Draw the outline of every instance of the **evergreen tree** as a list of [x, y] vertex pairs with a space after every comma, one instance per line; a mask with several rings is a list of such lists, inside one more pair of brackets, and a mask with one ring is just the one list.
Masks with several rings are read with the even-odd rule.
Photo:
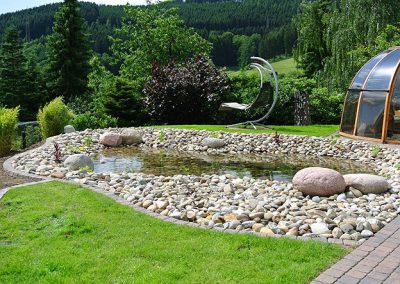
[[15, 26], [11, 26], [5, 30], [0, 51], [0, 105], [12, 108], [19, 106], [21, 107], [21, 112], [20, 119], [25, 120], [34, 118], [38, 108], [38, 99], [34, 97], [37, 96], [37, 83], [38, 78], [34, 78], [30, 75], [35, 73], [35, 70], [31, 73], [28, 67], [29, 65], [23, 53], [23, 46], [19, 38], [19, 34]]
[[234, 37], [234, 43], [238, 45], [239, 47], [238, 65], [242, 68], [246, 67], [250, 62], [252, 56], [257, 56], [259, 55], [258, 51], [261, 38], [262, 37], [258, 34], [254, 34], [250, 36], [245, 36], [243, 35]]
[[119, 77], [115, 79], [114, 83], [106, 97], [104, 99], [104, 107], [106, 114], [107, 114], [118, 119], [118, 126], [125, 126], [140, 125], [143, 120], [143, 112], [144, 106], [142, 97], [139, 91], [135, 91], [139, 88], [130, 83], [126, 80]]
[[85, 30], [86, 28], [84, 20], [81, 14], [79, 5], [77, 0], [64, 0], [63, 4], [55, 16], [55, 20], [53, 28], [53, 34], [49, 37], [48, 46], [47, 88], [50, 95], [51, 99], [61, 95], [68, 102], [74, 101], [73, 99], [83, 95], [87, 91], [88, 75], [90, 71], [89, 61], [91, 56], [88, 37]]
[[18, 31], [13, 25], [5, 31], [0, 51], [0, 104], [9, 107], [15, 107], [19, 105], [21, 97], [24, 95], [25, 91], [24, 80], [25, 82], [25, 73], [24, 66], [25, 60], [22, 51], [22, 44], [19, 39]]

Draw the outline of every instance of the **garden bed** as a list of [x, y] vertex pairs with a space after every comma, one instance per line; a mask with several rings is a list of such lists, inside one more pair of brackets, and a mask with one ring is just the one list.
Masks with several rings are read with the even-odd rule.
[[[214, 174], [161, 176], [139, 173], [99, 173], [83, 170], [70, 172], [61, 164], [54, 162], [52, 143], [15, 158], [11, 163], [14, 170], [42, 176], [61, 175], [70, 180], [109, 191], [148, 211], [157, 213], [159, 217], [189, 222], [204, 227], [228, 231], [253, 232], [261, 235], [286, 236], [303, 239], [316, 238], [342, 244], [360, 244], [372, 234], [361, 234], [366, 230], [374, 234], [398, 215], [400, 202], [398, 196], [400, 185], [400, 178], [397, 162], [400, 156], [400, 149], [372, 146], [367, 142], [302, 136], [266, 134], [212, 133], [205, 131], [141, 128], [137, 128], [143, 134], [143, 143], [138, 147], [147, 148], [172, 149], [186, 153], [198, 153], [234, 155], [265, 155], [282, 154], [291, 157], [298, 155], [317, 157], [332, 157], [355, 161], [373, 169], [376, 173], [387, 178], [391, 186], [390, 190], [383, 194], [370, 194], [356, 197], [350, 193], [332, 196], [327, 198], [306, 196], [294, 189], [291, 183], [247, 177], [240, 178], [229, 174], [218, 175]], [[120, 132], [120, 128], [109, 130], [90, 130], [58, 136], [53, 138], [61, 147], [63, 160], [73, 153], [85, 153], [93, 157], [103, 150], [104, 146], [99, 143], [99, 136], [106, 131]], [[203, 138], [217, 136], [225, 141], [226, 145], [219, 149], [212, 149], [202, 145]], [[317, 223], [328, 227], [329, 231], [318, 233]]]

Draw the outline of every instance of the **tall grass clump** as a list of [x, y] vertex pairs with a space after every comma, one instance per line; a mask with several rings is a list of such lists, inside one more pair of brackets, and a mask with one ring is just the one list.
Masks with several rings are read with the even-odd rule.
[[62, 97], [57, 97], [52, 101], [39, 110], [37, 118], [39, 123], [40, 128], [43, 139], [63, 133], [64, 127], [73, 119], [74, 115], [69, 109], [63, 102]]
[[6, 155], [10, 153], [15, 129], [16, 129], [18, 120], [19, 112], [19, 107], [17, 107], [12, 109], [0, 108], [0, 157]]

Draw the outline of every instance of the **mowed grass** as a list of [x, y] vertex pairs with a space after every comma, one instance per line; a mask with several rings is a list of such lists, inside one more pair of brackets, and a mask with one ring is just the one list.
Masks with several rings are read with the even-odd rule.
[[[286, 74], [294, 72], [298, 70], [295, 64], [295, 62], [293, 58], [290, 58], [282, 60], [272, 63], [271, 64], [274, 68], [276, 72], [280, 75]], [[235, 70], [235, 71], [227, 69], [229, 70], [227, 72], [229, 76], [240, 76], [244, 74], [242, 73], [246, 73], [247, 75], [252, 74], [259, 76], [259, 72], [255, 69]]]
[[306, 135], [304, 136], [327, 136], [335, 133], [339, 129], [339, 125], [320, 125], [298, 126], [275, 125], [269, 126], [274, 130], [266, 129], [258, 129], [256, 130], [252, 128], [242, 129], [234, 129], [228, 128], [224, 125], [163, 125], [161, 126], [151, 126], [157, 128], [164, 128], [187, 129], [199, 130], [216, 131], [232, 132], [249, 133], [273, 133], [277, 132], [279, 134]]
[[347, 253], [344, 248], [335, 245], [311, 241], [307, 242], [287, 239], [261, 238], [255, 236], [230, 234], [192, 228], [168, 223], [137, 212], [102, 195], [75, 185], [57, 182], [43, 184], [15, 189], [8, 192], [0, 202], [0, 283], [195, 283], [307, 283], [325, 269]]

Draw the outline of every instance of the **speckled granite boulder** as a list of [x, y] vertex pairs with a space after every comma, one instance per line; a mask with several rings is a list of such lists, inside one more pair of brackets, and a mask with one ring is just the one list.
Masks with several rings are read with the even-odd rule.
[[122, 143], [122, 136], [119, 134], [118, 133], [106, 132], [100, 136], [99, 142], [105, 146], [114, 147], [120, 146]]
[[364, 194], [373, 193], [381, 193], [385, 192], [389, 189], [389, 185], [387, 181], [383, 177], [375, 175], [369, 174], [349, 174], [343, 176], [345, 181], [347, 187], [348, 186], [354, 188], [358, 190]]
[[301, 191], [304, 195], [319, 196], [331, 196], [335, 194], [339, 194], [344, 192], [346, 185], [343, 176], [338, 172], [334, 170], [325, 168], [317, 167], [311, 167], [300, 170], [293, 178], [293, 183], [294, 189]]
[[139, 144], [143, 142], [142, 134], [132, 129], [126, 129], [121, 132], [122, 144], [125, 145], [134, 145]]
[[213, 138], [206, 138], [202, 140], [202, 145], [211, 148], [221, 148], [225, 146], [225, 141], [223, 139]]
[[88, 167], [92, 170], [94, 170], [94, 164], [90, 157], [86, 155], [82, 154], [76, 154], [68, 157], [64, 162], [64, 166], [68, 168], [71, 171], [75, 171], [80, 169], [84, 167]]

